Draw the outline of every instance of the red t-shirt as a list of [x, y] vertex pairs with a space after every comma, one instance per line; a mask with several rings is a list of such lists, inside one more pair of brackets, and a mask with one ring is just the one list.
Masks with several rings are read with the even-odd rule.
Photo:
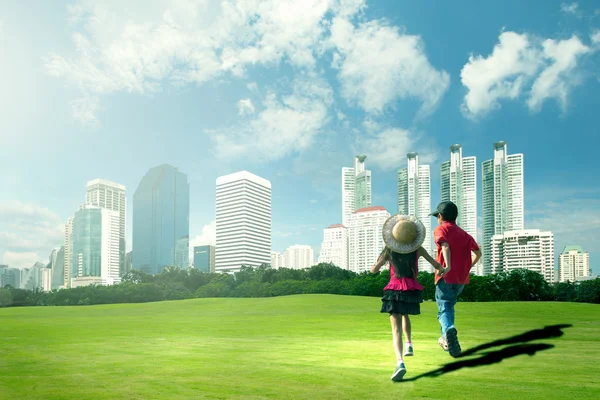
[[[449, 245], [451, 257], [451, 270], [444, 277], [445, 282], [449, 284], [468, 284], [470, 271], [472, 267], [472, 259], [471, 252], [479, 249], [479, 247], [471, 235], [454, 223], [445, 221], [434, 229], [434, 238], [437, 248], [437, 255], [436, 259], [444, 268], [446, 265], [442, 251], [441, 243], [445, 242]], [[436, 274], [434, 283], [438, 283], [440, 277]]]

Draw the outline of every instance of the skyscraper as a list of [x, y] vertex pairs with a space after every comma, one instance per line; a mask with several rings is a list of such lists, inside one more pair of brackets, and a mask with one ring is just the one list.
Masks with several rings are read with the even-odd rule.
[[189, 238], [187, 235], [177, 240], [175, 248], [174, 261], [174, 266], [179, 267], [177, 268], [185, 269], [189, 268]]
[[451, 201], [456, 204], [459, 212], [457, 220], [457, 224], [473, 237], [477, 242], [478, 238], [477, 225], [478, 225], [477, 216], [477, 190], [476, 157], [462, 157], [462, 146], [457, 144], [450, 146], [450, 160], [442, 163], [440, 168], [441, 186], [441, 201]]
[[125, 261], [126, 246], [125, 243], [126, 221], [126, 186], [102, 179], [95, 179], [87, 183], [86, 190], [86, 204], [96, 206], [118, 212], [119, 216], [119, 265], [120, 277], [127, 273]]
[[[400, 169], [398, 173], [398, 212], [402, 214], [416, 216], [422, 222], [426, 229], [425, 241], [422, 246], [427, 252], [433, 256], [432, 247], [431, 217], [429, 215], [431, 212], [431, 197], [430, 165], [419, 165], [418, 153], [412, 152], [407, 154], [407, 168]], [[421, 263], [421, 269], [432, 273], [433, 267], [427, 263]]]
[[63, 285], [66, 289], [70, 287], [71, 267], [71, 244], [72, 229], [73, 217], [69, 217], [65, 226], [65, 233], [64, 256], [64, 280]]
[[242, 265], [247, 266], [257, 266], [271, 263], [271, 231], [272, 227], [271, 210], [271, 182], [246, 171], [241, 171], [229, 175], [218, 177], [216, 181], [216, 241], [215, 268], [216, 272], [238, 272]]
[[350, 223], [348, 229], [348, 247], [349, 245], [348, 258], [349, 270], [359, 273], [370, 269], [384, 247], [382, 232], [383, 226], [390, 214], [384, 207], [378, 206], [367, 207], [355, 211], [350, 218]]
[[566, 246], [561, 253], [559, 257], [559, 269], [560, 281], [564, 282], [568, 281], [573, 282], [578, 278], [591, 276], [589, 264], [589, 253], [584, 251], [584, 249], [580, 246]]
[[59, 249], [55, 249], [52, 254], [51, 260], [52, 280], [52, 289], [56, 289], [60, 288], [64, 286], [65, 262], [65, 249], [63, 245]]
[[189, 184], [186, 175], [171, 165], [163, 164], [149, 170], [143, 178], [135, 191], [133, 199], [132, 260], [132, 268], [152, 274], [160, 273], [164, 267], [176, 265], [175, 255], [178, 241], [189, 236]]
[[507, 146], [505, 141], [494, 142], [494, 158], [482, 163], [482, 219], [483, 241], [483, 270], [484, 274], [492, 273], [491, 254], [491, 240], [493, 235], [501, 235], [508, 231], [522, 230], [524, 226], [524, 189], [523, 154], [507, 155]]
[[274, 269], [284, 268], [283, 254], [280, 253], [272, 250], [271, 255], [271, 267]]
[[324, 230], [324, 236], [318, 260], [318, 263], [331, 263], [342, 269], [348, 269], [348, 230], [343, 224], [334, 224], [325, 229]]
[[355, 210], [362, 208], [370, 207], [372, 202], [371, 195], [371, 171], [365, 169], [365, 165], [366, 155], [360, 155], [355, 157], [353, 168], [347, 167], [342, 168], [342, 224], [347, 226], [349, 222], [350, 217]]
[[120, 281], [119, 272], [119, 229], [120, 217], [119, 212], [91, 205], [83, 205], [75, 214], [72, 224], [71, 243], [71, 258], [70, 269], [71, 287], [83, 286], [91, 284], [100, 284], [111, 285]]

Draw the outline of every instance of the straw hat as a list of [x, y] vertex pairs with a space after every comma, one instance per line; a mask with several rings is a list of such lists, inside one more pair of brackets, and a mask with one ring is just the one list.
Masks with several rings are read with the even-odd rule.
[[383, 239], [386, 245], [392, 250], [398, 253], [407, 254], [415, 251], [421, 246], [425, 239], [426, 229], [422, 222], [414, 216], [410, 216], [398, 214], [392, 216], [387, 219], [383, 226]]

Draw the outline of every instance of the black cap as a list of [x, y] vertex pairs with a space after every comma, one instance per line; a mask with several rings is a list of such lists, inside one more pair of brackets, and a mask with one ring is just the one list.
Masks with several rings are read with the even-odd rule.
[[452, 221], [457, 219], [458, 213], [458, 208], [453, 202], [449, 201], [444, 201], [439, 204], [436, 210], [429, 214], [430, 216], [434, 216], [436, 217], [441, 214], [443, 215], [445, 220], [449, 220]]

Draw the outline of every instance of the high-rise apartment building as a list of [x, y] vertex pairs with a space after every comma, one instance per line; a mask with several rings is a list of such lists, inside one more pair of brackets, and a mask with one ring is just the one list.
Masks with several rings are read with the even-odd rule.
[[[163, 164], [149, 170], [143, 178], [136, 190], [133, 197], [132, 262], [132, 268], [152, 274], [158, 274], [165, 267], [183, 263], [184, 254], [176, 261], [177, 250], [189, 235], [189, 210], [190, 188], [186, 175], [171, 165]], [[189, 248], [185, 252], [189, 259]]]
[[51, 288], [56, 289], [60, 288], [64, 286], [65, 262], [65, 249], [62, 245], [59, 249], [54, 249], [51, 255], [50, 260], [50, 264], [48, 265], [51, 270]]
[[174, 266], [175, 266], [181, 269], [185, 269], [189, 268], [189, 237], [186, 235], [176, 241], [175, 251], [174, 258]]
[[283, 258], [284, 259], [283, 263], [285, 268], [298, 269], [311, 268], [314, 264], [314, 251], [311, 246], [305, 245], [294, 245], [289, 247], [284, 251]]
[[482, 219], [483, 241], [483, 272], [487, 274], [492, 273], [491, 250], [492, 244], [491, 240], [494, 235], [502, 235], [505, 231], [524, 230], [524, 179], [523, 154], [508, 155], [506, 141], [494, 142], [494, 158], [482, 163]]
[[97, 284], [110, 285], [120, 282], [119, 268], [120, 264], [119, 251], [120, 238], [119, 233], [120, 216], [119, 212], [91, 205], [83, 205], [75, 214], [72, 224], [71, 242], [70, 287], [84, 286], [91, 284]]
[[[431, 190], [430, 169], [430, 165], [419, 165], [418, 153], [412, 152], [407, 154], [407, 168], [399, 169], [397, 182], [398, 188], [398, 212], [402, 214], [415, 216], [422, 222], [426, 229], [426, 233], [424, 242], [422, 246], [429, 254], [433, 255], [432, 250], [432, 244], [431, 217], [428, 215], [432, 212], [431, 205]], [[434, 268], [430, 265], [421, 264], [424, 271], [432, 272]]]
[[365, 164], [366, 156], [360, 155], [355, 157], [353, 168], [347, 167], [342, 168], [342, 224], [347, 225], [352, 214], [355, 210], [362, 208], [370, 207], [372, 202], [371, 177], [371, 171], [365, 169]]
[[284, 268], [285, 268], [284, 263], [283, 254], [280, 253], [276, 251], [272, 251], [271, 254], [271, 267], [275, 269]]
[[216, 239], [215, 268], [216, 272], [238, 272], [242, 266], [252, 266], [256, 267], [262, 264], [269, 264], [271, 260], [272, 223], [271, 214], [271, 182], [246, 171], [240, 171], [229, 175], [218, 177], [216, 181]]
[[384, 247], [382, 232], [383, 226], [390, 214], [384, 207], [378, 206], [371, 206], [373, 207], [364, 208], [357, 210], [352, 214], [348, 228], [348, 247], [349, 245], [348, 258], [349, 270], [359, 273], [370, 269]]
[[491, 250], [490, 255], [491, 273], [507, 272], [512, 270], [521, 268], [530, 270], [542, 274], [548, 282], [554, 282], [554, 236], [552, 232], [548, 231], [542, 231], [538, 229], [507, 231], [502, 234], [492, 236], [491, 241]]
[[64, 278], [63, 287], [68, 288], [70, 287], [71, 267], [71, 244], [72, 229], [73, 217], [69, 217], [65, 225], [65, 231], [64, 254]]
[[115, 211], [119, 214], [119, 263], [120, 277], [129, 272], [126, 268], [125, 258], [126, 250], [125, 236], [126, 232], [126, 186], [102, 179], [95, 179], [87, 183], [86, 190], [86, 204], [96, 206], [110, 210]]
[[330, 263], [342, 269], [348, 269], [348, 230], [343, 224], [335, 224], [324, 229], [324, 236], [318, 260], [318, 263]]
[[566, 246], [561, 253], [559, 257], [559, 270], [560, 282], [574, 282], [579, 278], [589, 277], [591, 275], [589, 263], [589, 253], [585, 251], [581, 246]]

